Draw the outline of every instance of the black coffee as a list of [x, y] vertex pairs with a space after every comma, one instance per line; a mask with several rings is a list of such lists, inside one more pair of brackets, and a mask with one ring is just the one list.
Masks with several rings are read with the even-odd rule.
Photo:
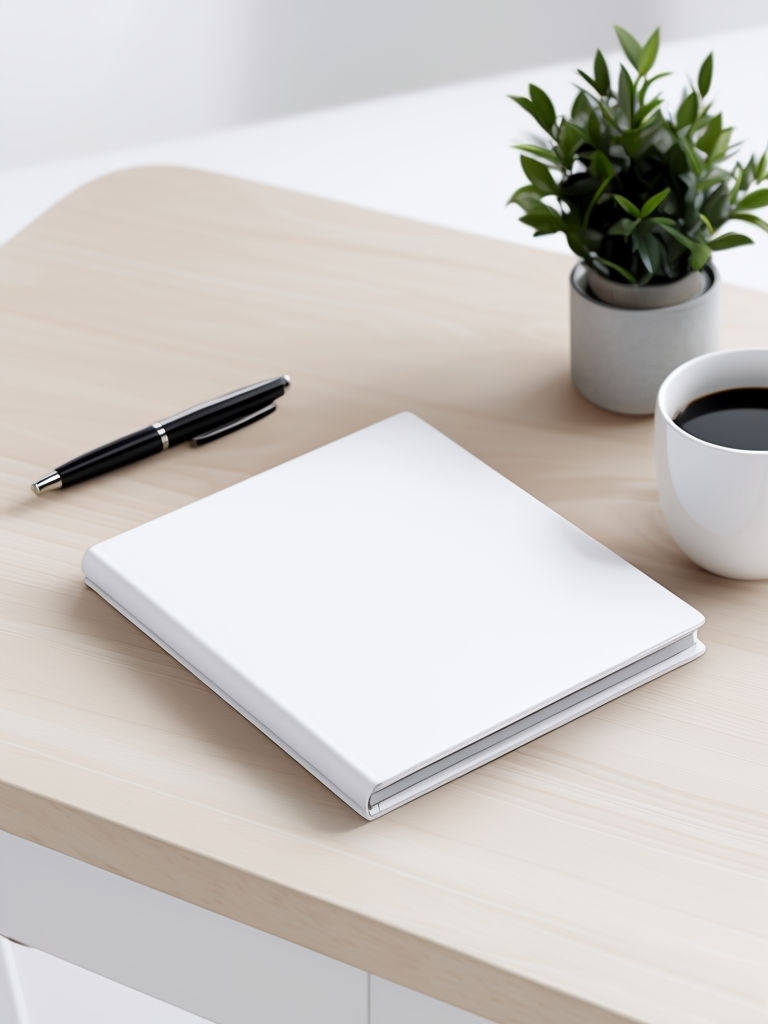
[[706, 395], [696, 399], [674, 418], [674, 422], [689, 434], [708, 442], [729, 448], [752, 450], [768, 450], [768, 387], [746, 387], [725, 390]]

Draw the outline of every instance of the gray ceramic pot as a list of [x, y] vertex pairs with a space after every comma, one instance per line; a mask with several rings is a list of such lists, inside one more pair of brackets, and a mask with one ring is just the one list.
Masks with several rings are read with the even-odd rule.
[[644, 415], [653, 413], [658, 388], [667, 375], [677, 366], [691, 358], [717, 349], [719, 336], [719, 277], [714, 267], [709, 266], [702, 272], [706, 277], [704, 289], [698, 296], [661, 308], [624, 308], [604, 302], [594, 296], [587, 283], [588, 269], [580, 263], [571, 274], [570, 318], [571, 322], [571, 368], [573, 383], [583, 396], [600, 407], [623, 414]]

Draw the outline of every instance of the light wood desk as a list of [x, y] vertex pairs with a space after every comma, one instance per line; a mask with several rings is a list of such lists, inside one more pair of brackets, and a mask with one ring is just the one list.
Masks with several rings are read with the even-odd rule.
[[[0, 829], [392, 981], [502, 1022], [766, 1022], [764, 970], [768, 957], [768, 769], [768, 584], [725, 581], [698, 570], [678, 552], [663, 525], [653, 477], [651, 420], [614, 417], [583, 402], [568, 383], [566, 259], [198, 172], [153, 168], [104, 178], [70, 197], [0, 251], [2, 375], [2, 677], [0, 681]], [[705, 657], [375, 822], [364, 821], [84, 586], [78, 563], [92, 543], [402, 409], [411, 409], [689, 601], [707, 615]], [[295, 383], [274, 417], [199, 450], [177, 449], [73, 489], [37, 499], [28, 484], [54, 465], [101, 441], [255, 379], [287, 371]], [[724, 345], [764, 345], [768, 297], [730, 289], [725, 296]], [[15, 880], [0, 874], [0, 929], [28, 942], [45, 942], [47, 897], [25, 915], [11, 909]]]

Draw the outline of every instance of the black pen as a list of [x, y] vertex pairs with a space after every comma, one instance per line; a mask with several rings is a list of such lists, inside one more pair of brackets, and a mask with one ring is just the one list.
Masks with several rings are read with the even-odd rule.
[[286, 375], [260, 382], [193, 407], [81, 455], [60, 466], [31, 485], [35, 493], [67, 487], [159, 452], [178, 444], [189, 441], [194, 445], [204, 444], [258, 420], [275, 410], [275, 401], [282, 396], [290, 384], [290, 378]]

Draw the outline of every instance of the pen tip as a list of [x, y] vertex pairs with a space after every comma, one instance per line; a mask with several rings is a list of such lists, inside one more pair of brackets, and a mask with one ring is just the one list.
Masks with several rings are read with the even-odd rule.
[[282, 380], [284, 384], [284, 387], [287, 388], [291, 385], [291, 379], [289, 375], [283, 375]]
[[58, 472], [54, 471], [34, 483], [31, 486], [32, 491], [38, 495], [42, 494], [45, 490], [58, 489], [62, 487], [62, 481]]

